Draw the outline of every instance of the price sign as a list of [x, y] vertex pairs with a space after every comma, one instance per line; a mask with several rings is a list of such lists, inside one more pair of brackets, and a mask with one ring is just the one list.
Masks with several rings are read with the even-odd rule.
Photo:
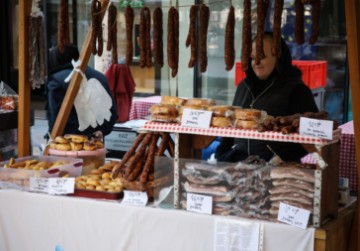
[[185, 126], [199, 128], [209, 128], [212, 116], [212, 112], [211, 111], [207, 111], [197, 110], [185, 108], [183, 112], [181, 123], [182, 126]]
[[303, 229], [306, 229], [309, 220], [310, 212], [311, 211], [307, 210], [296, 207], [280, 202], [278, 216], [277, 220]]
[[11, 189], [22, 190], [22, 187], [17, 184], [10, 182], [6, 182], [0, 181], [0, 188], [3, 189]]
[[75, 178], [49, 178], [49, 182], [48, 187], [49, 185], [48, 193], [51, 194], [73, 194], [74, 192], [75, 182]]
[[124, 190], [124, 197], [122, 201], [123, 204], [138, 206], [146, 206], [148, 199], [147, 193], [145, 192], [134, 191]]
[[308, 136], [312, 136], [320, 138], [332, 140], [333, 138], [333, 121], [325, 120], [310, 119], [310, 118], [301, 117], [300, 119], [299, 134], [301, 135]]
[[187, 210], [189, 211], [206, 214], [212, 214], [212, 197], [210, 196], [206, 196], [197, 194], [187, 193]]
[[37, 192], [48, 193], [48, 187], [49, 179], [45, 178], [41, 178], [31, 177], [29, 179], [29, 190], [33, 192]]

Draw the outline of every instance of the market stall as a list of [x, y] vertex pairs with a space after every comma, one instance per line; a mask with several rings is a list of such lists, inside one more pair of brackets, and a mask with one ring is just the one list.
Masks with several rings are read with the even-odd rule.
[[[184, 240], [178, 243], [185, 243], [193, 248], [200, 244], [199, 249], [205, 249], [209, 250], [213, 248], [213, 243], [203, 241], [199, 241], [201, 237], [208, 240], [213, 238], [213, 229], [215, 218], [175, 211], [156, 211], [159, 209], [151, 209], [147, 208], [135, 210], [115, 204], [108, 204], [99, 202], [95, 203], [93, 201], [58, 197], [50, 197], [43, 195], [31, 194], [8, 191], [1, 191], [0, 196], [5, 200], [15, 202], [9, 203], [2, 210], [6, 208], [2, 215], [4, 219], [17, 219], [9, 213], [16, 212], [15, 208], [28, 208], [29, 204], [33, 207], [25, 212], [35, 212], [40, 208], [49, 208], [48, 212], [52, 212], [57, 211], [59, 216], [64, 216], [64, 212], [68, 212], [75, 208], [84, 218], [84, 225], [88, 225], [88, 217], [94, 217], [92, 223], [95, 222], [105, 228], [112, 229], [107, 226], [112, 225], [113, 219], [108, 219], [105, 225], [102, 225], [103, 219], [103, 214], [101, 210], [109, 210], [113, 213], [115, 211], [114, 217], [118, 218], [119, 222], [127, 219], [137, 221], [132, 225], [127, 222], [123, 222], [125, 227], [132, 226], [139, 234], [130, 236], [132, 232], [128, 231], [124, 234], [128, 235], [129, 239], [124, 239], [129, 242], [124, 244], [111, 242], [114, 246], [118, 246], [120, 251], [122, 247], [132, 247], [141, 251], [143, 246], [148, 248], [149, 240], [160, 245], [162, 243], [153, 240], [161, 236], [160, 231], [167, 231], [167, 228], [161, 228], [156, 232], [155, 236], [141, 236], [140, 234], [154, 233], [152, 221], [159, 222], [166, 225], [173, 222], [171, 220], [165, 221], [169, 218], [173, 219], [179, 217], [181, 223], [184, 223], [183, 218], [190, 224], [183, 229], [194, 229], [193, 221], [204, 220], [201, 224], [194, 224], [199, 227], [196, 232], [204, 234], [194, 243], [194, 239], [191, 234], [191, 243]], [[19, 121], [18, 125], [20, 142], [19, 140], [19, 156], [25, 156], [30, 154], [29, 148], [29, 117], [30, 97], [29, 93], [30, 87], [27, 83], [27, 53], [26, 49], [27, 33], [27, 18], [30, 6], [24, 1], [20, 1], [19, 9], [20, 11], [20, 46], [19, 61], [24, 63], [20, 64], [19, 87]], [[360, 100], [358, 96], [360, 92], [359, 87], [360, 78], [359, 71], [355, 68], [359, 65], [360, 57], [358, 49], [359, 29], [358, 18], [356, 14], [359, 7], [355, 1], [350, 2], [346, 2], [349, 57], [350, 73], [350, 79], [353, 96], [353, 107], [354, 115], [355, 135], [359, 135], [360, 121], [358, 117], [360, 104]], [[300, 239], [307, 243], [304, 245], [314, 246], [314, 237], [307, 235], [315, 230], [310, 228], [305, 231], [288, 230], [287, 226], [268, 223], [264, 223], [266, 229], [268, 233], [265, 237], [265, 247], [270, 247], [276, 239], [281, 242], [290, 238], [285, 234], [289, 233], [293, 236], [299, 234], [296, 243], [301, 243]], [[52, 135], [53, 138], [62, 134], [68, 115], [78, 90], [81, 78], [80, 74], [75, 73], [73, 77], [58, 118], [56, 121]], [[80, 69], [84, 70], [90, 55], [90, 33], [85, 42], [80, 56], [81, 64]], [[44, 244], [48, 248], [53, 248], [59, 240], [54, 236], [61, 236], [61, 240], [67, 240], [66, 234], [68, 230], [61, 228], [56, 230], [59, 235], [52, 236], [48, 243]], [[19, 223], [14, 223], [9, 221], [7, 225], [14, 226], [12, 229], [2, 228], [3, 236], [9, 236], [13, 233], [18, 231], [17, 227]], [[272, 227], [281, 228], [281, 240], [277, 239], [278, 236], [272, 231]], [[327, 245], [317, 244], [315, 240], [315, 248], [323, 248], [318, 250], [330, 250]], [[58, 226], [61, 224], [57, 220], [61, 220], [65, 217], [51, 217], [54, 221], [54, 225]], [[149, 225], [145, 224], [145, 228], [139, 230], [138, 226], [143, 224], [148, 219], [152, 219]], [[155, 246], [159, 249], [173, 245], [172, 239], [168, 239], [169, 242], [164, 246]], [[350, 225], [348, 217], [346, 221], [340, 222], [338, 226], [344, 227], [346, 225]], [[112, 240], [117, 238], [112, 231], [108, 234], [114, 238], [105, 239], [102, 243]], [[355, 136], [355, 142], [356, 146], [360, 146], [360, 138]], [[108, 1], [101, 1], [103, 10], [107, 7]], [[356, 147], [357, 159], [360, 159], [360, 147]], [[72, 220], [79, 215], [77, 214], [70, 217], [68, 223], [70, 225]], [[43, 244], [40, 240], [38, 236], [34, 236], [36, 243]], [[19, 243], [9, 240], [11, 245], [18, 247]], [[83, 208], [89, 208], [89, 214], [83, 214]], [[58, 202], [62, 203], [63, 208], [57, 209]], [[148, 240], [147, 242], [139, 242], [140, 238]], [[27, 202], [26, 207], [17, 203]], [[187, 246], [178, 245], [183, 251]], [[346, 238], [336, 234], [337, 238], [342, 239]], [[351, 233], [359, 235], [358, 232], [354, 231]], [[133, 237], [135, 244], [130, 243]], [[123, 216], [127, 214], [133, 214], [128, 217]], [[98, 245], [98, 243], [90, 243], [94, 246]], [[117, 214], [120, 209], [123, 214]], [[45, 219], [44, 224], [50, 224]], [[77, 245], [75, 242], [68, 245]], [[99, 210], [94, 210], [98, 207], [102, 208]], [[86, 230], [80, 229], [79, 233]], [[187, 236], [181, 235], [182, 239]], [[202, 228], [199, 226], [210, 226]], [[39, 248], [44, 248], [45, 246], [39, 246]], [[209, 232], [204, 232], [206, 228]], [[94, 215], [99, 217], [95, 219]], [[359, 223], [354, 225], [358, 227]], [[117, 224], [116, 227], [122, 227]], [[88, 238], [92, 240], [96, 238]], [[360, 238], [352, 238], [355, 240]]]

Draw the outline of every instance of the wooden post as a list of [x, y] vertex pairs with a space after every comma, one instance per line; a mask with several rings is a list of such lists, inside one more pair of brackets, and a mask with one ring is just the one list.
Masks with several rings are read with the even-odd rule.
[[[349, 0], [345, 1], [344, 0], [345, 6], [346, 28], [347, 36], [348, 56], [349, 68], [350, 83], [352, 96], [352, 106], [354, 127], [355, 139], [355, 147], [357, 163], [358, 180], [360, 181], [360, 114], [360, 53], [359, 49], [360, 41], [360, 15], [359, 17], [360, 10], [360, 6], [359, 1], [355, 0]], [[355, 229], [354, 234], [357, 236], [353, 239], [357, 240], [356, 246], [360, 248], [360, 235], [359, 228], [360, 224], [359, 209], [359, 200], [357, 209]], [[358, 184], [358, 195], [360, 192], [360, 182]], [[355, 251], [358, 248], [353, 247]]]
[[28, 23], [31, 7], [31, 1], [25, 0], [19, 0], [19, 77], [18, 81], [19, 89], [18, 93], [19, 97], [18, 112], [18, 156], [21, 157], [30, 155], [30, 109], [31, 83], [29, 82], [28, 65], [28, 27]]
[[[79, 72], [75, 72], [68, 87], [67, 91], [55, 122], [51, 133], [51, 137], [54, 138], [57, 136], [62, 135], [65, 127], [68, 120], [71, 109], [72, 109], [75, 98], [79, 89], [82, 78], [81, 74]], [[85, 40], [81, 51], [79, 60], [81, 61], [80, 67], [79, 67], [82, 72], [84, 72], [87, 66], [90, 55], [92, 50], [91, 43], [91, 35], [92, 25], [91, 25]], [[102, 8], [101, 15], [103, 19], [109, 0], [102, 0], [101, 3]]]

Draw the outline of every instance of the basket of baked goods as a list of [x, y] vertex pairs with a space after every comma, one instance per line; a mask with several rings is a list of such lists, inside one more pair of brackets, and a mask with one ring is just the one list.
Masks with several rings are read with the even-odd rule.
[[91, 170], [89, 174], [79, 176], [75, 178], [75, 188], [73, 196], [92, 198], [99, 199], [104, 199], [117, 200], [123, 197], [123, 186], [120, 178], [113, 179], [111, 176], [112, 170], [121, 162], [117, 161], [110, 161], [110, 162], [100, 166], [100, 167]]
[[63, 136], [57, 136], [54, 140], [50, 142], [49, 147], [49, 155], [53, 156], [70, 157], [75, 158], [79, 158], [83, 159], [83, 163], [82, 174], [90, 174], [91, 170], [95, 169], [99, 167], [105, 163], [105, 157], [106, 153], [103, 142], [99, 139], [91, 138], [85, 135], [67, 134]]
[[21, 190], [29, 190], [29, 177], [42, 177], [46, 178], [51, 177], [76, 177], [81, 175], [83, 162], [82, 159], [50, 156], [26, 156], [28, 157], [16, 158], [12, 158], [7, 161], [0, 162], [0, 188], [9, 187]]
[[151, 200], [157, 197], [160, 190], [169, 185], [173, 184], [173, 168], [171, 164], [160, 164], [164, 161], [159, 161], [160, 158], [170, 159], [174, 157], [174, 143], [169, 133], [160, 132], [148, 132], [146, 133], [140, 133], [135, 140], [133, 144], [123, 157], [120, 163], [112, 170], [112, 178], [115, 179], [119, 178], [123, 186], [124, 190], [138, 191], [142, 191], [147, 193], [149, 199]]

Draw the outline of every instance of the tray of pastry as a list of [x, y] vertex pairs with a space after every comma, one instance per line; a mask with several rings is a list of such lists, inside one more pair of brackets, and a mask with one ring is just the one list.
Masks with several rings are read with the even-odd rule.
[[115, 167], [120, 163], [117, 161], [110, 161], [110, 162], [101, 166], [97, 169], [93, 169], [89, 174], [80, 176], [75, 178], [75, 188], [73, 196], [84, 197], [98, 199], [104, 199], [117, 200], [123, 198], [123, 186], [121, 181], [119, 178], [113, 179], [111, 177], [111, 173], [114, 167]]

